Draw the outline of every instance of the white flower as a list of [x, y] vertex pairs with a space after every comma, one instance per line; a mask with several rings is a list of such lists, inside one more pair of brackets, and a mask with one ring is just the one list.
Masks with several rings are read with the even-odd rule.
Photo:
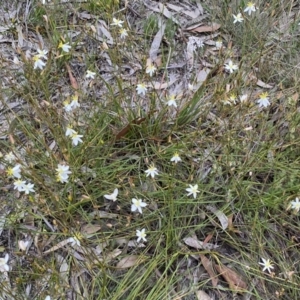
[[33, 58], [34, 64], [34, 69], [38, 69], [42, 70], [45, 66], [46, 64], [40, 59], [39, 55], [35, 55]]
[[151, 62], [146, 68], [146, 73], [150, 75], [151, 78], [152, 76], [156, 70], [156, 68]]
[[13, 60], [13, 61], [15, 65], [19, 65], [20, 64], [20, 60], [15, 56]]
[[66, 182], [64, 183], [68, 182], [69, 173], [70, 174], [73, 172], [69, 171], [69, 166], [63, 165], [58, 164], [58, 168], [56, 169], [57, 173], [56, 175], [57, 181], [59, 181], [63, 183]]
[[10, 163], [12, 163], [16, 158], [16, 157], [11, 151], [4, 156], [4, 160]]
[[38, 58], [42, 58], [46, 60], [47, 60], [47, 56], [46, 56], [48, 52], [49, 51], [45, 50], [37, 49], [38, 54], [36, 56], [40, 57]]
[[112, 200], [114, 203], [117, 199], [118, 193], [118, 189], [116, 188], [112, 194], [108, 195], [104, 195], [105, 198], [109, 200]]
[[33, 188], [34, 186], [34, 184], [29, 183], [26, 185], [24, 185], [23, 190], [25, 193], [25, 194], [29, 194], [31, 192], [35, 192]]
[[143, 230], [136, 230], [136, 235], [138, 238], [137, 237], [137, 242], [141, 242], [139, 241], [142, 240], [145, 242], [147, 241], [146, 236], [145, 229], [141, 229]]
[[240, 102], [242, 103], [247, 101], [248, 99], [248, 95], [247, 94], [243, 94], [243, 95], [238, 98], [240, 98]]
[[177, 104], [175, 100], [176, 100], [176, 95], [172, 94], [171, 94], [168, 99], [167, 104], [169, 106], [175, 106], [173, 107], [177, 108]]
[[237, 100], [237, 98], [236, 94], [232, 93], [231, 93], [229, 97], [229, 100], [234, 104], [236, 104]]
[[89, 70], [87, 70], [87, 73], [85, 77], [87, 79], [94, 79], [96, 74], [96, 73]]
[[228, 97], [225, 101], [224, 99], [224, 104], [233, 105], [231, 104], [236, 104], [237, 98], [235, 94], [233, 92], [231, 95], [230, 93], [229, 99]]
[[290, 204], [292, 209], [293, 209], [297, 212], [299, 212], [300, 208], [300, 202], [298, 197], [297, 196], [293, 202], [292, 200]]
[[121, 40], [122, 39], [125, 39], [128, 35], [127, 30], [123, 28], [122, 27], [119, 31]]
[[80, 107], [80, 103], [78, 101], [78, 95], [73, 95], [71, 98], [72, 100], [70, 104], [69, 100], [65, 100], [63, 103], [65, 112], [66, 111], [67, 112], [73, 111], [72, 110]]
[[250, 16], [251, 14], [251, 13], [256, 11], [256, 8], [254, 3], [253, 2], [249, 2], [248, 1], [247, 6], [244, 10], [245, 13], [249, 12], [248, 13]]
[[260, 98], [257, 102], [260, 108], [261, 107], [266, 107], [270, 105], [268, 94], [266, 91], [264, 94], [263, 92], [260, 96]]
[[192, 84], [188, 84], [188, 90], [190, 91], [194, 91], [194, 85]]
[[272, 269], [274, 268], [271, 263], [269, 259], [265, 260], [267, 259], [261, 258], [263, 262], [262, 263], [258, 263], [263, 266], [263, 271], [268, 270], [269, 273], [271, 273], [271, 269]]
[[17, 189], [19, 192], [24, 191], [24, 186], [26, 185], [26, 181], [21, 181], [23, 180], [19, 179], [15, 181], [14, 184], [14, 189]]
[[72, 108], [72, 109], [79, 108], [80, 106], [80, 105], [78, 101], [78, 97], [79, 96], [76, 95], [72, 96], [71, 100], [72, 98], [72, 100], [70, 104]]
[[71, 135], [72, 140], [72, 144], [73, 146], [77, 146], [79, 144], [77, 143], [81, 143], [83, 142], [81, 138], [84, 136], [82, 135], [80, 135], [76, 132]]
[[217, 40], [215, 43], [215, 47], [218, 49], [221, 49], [223, 45], [222, 41], [221, 40]]
[[134, 212], [137, 210], [142, 214], [142, 208], [147, 206], [147, 204], [146, 203], [141, 200], [143, 199], [137, 199], [133, 198], [132, 200], [131, 211]]
[[116, 18], [113, 18], [113, 21], [110, 25], [121, 27], [124, 25], [121, 25], [125, 22], [123, 21], [122, 21]]
[[189, 193], [188, 194], [187, 196], [193, 195], [193, 196], [196, 200], [197, 194], [198, 192], [199, 194], [198, 185], [197, 183], [196, 185], [192, 186], [194, 185], [189, 185], [190, 187], [185, 190]]
[[241, 22], [244, 20], [241, 13], [236, 14], [238, 15], [233, 15], [234, 19], [234, 22], [232, 23]]
[[75, 247], [74, 246], [76, 245], [80, 247], [81, 245], [80, 240], [75, 236], [73, 237], [72, 237], [68, 239], [69, 243], [71, 243], [71, 246]]
[[46, 296], [45, 300], [51, 300], [51, 298], [48, 294], [48, 296]]
[[65, 134], [65, 136], [73, 136], [71, 135], [76, 134], [76, 131], [71, 128], [72, 127], [67, 127]]
[[171, 159], [171, 162], [175, 162], [175, 164], [176, 164], [181, 161], [181, 158], [180, 158], [178, 153], [176, 151], [175, 153]]
[[231, 61], [233, 60], [229, 60], [227, 64], [224, 65], [226, 70], [230, 72], [231, 73], [232, 73], [239, 68], [238, 67], [238, 66]]
[[194, 51], [198, 48], [203, 48], [204, 46], [204, 44], [203, 39], [195, 36], [190, 36], [188, 42], [187, 47], [193, 51]]
[[18, 164], [12, 168], [8, 168], [7, 173], [9, 177], [21, 178], [21, 165]]
[[139, 84], [138, 84], [136, 88], [137, 93], [140, 95], [141, 93], [141, 95], [145, 95], [147, 91], [147, 88], [145, 84], [143, 83]]
[[63, 45], [62, 40], [59, 44], [58, 48], [61, 48], [63, 51], [68, 53], [71, 48], [72, 47], [68, 44], [70, 43], [64, 43]]
[[65, 111], [68, 112], [72, 111], [73, 107], [71, 103], [67, 100], [63, 102], [64, 108]]
[[7, 263], [9, 259], [9, 255], [7, 253], [4, 258], [0, 258], [0, 272], [5, 272], [9, 271], [9, 265], [8, 267]]
[[203, 40], [199, 40], [197, 41], [196, 42], [196, 43], [198, 47], [199, 48], [203, 48], [204, 47], [204, 43]]
[[146, 175], [147, 173], [146, 177], [148, 177], [150, 174], [152, 178], [154, 178], [156, 174], [157, 176], [158, 174], [158, 169], [153, 165], [149, 167], [148, 170], [145, 171]]
[[25, 241], [25, 243], [23, 240], [19, 240], [21, 241], [18, 241], [18, 245], [20, 250], [22, 251], [26, 251], [27, 249], [28, 244], [29, 246], [29, 241]]

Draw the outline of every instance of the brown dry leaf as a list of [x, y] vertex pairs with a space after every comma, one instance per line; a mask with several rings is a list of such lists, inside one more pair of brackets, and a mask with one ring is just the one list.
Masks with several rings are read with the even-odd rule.
[[149, 56], [152, 61], [155, 61], [157, 57], [162, 40], [166, 26], [165, 24], [162, 24], [155, 36], [152, 42], [149, 52]]
[[83, 254], [87, 254], [86, 250], [83, 248], [79, 248], [78, 246], [78, 250], [81, 250], [78, 252], [74, 250], [75, 249], [70, 250], [72, 249], [67, 249], [70, 251], [68, 251], [70, 254], [71, 255], [75, 258], [80, 261], [84, 261], [86, 260], [79, 252], [81, 252]]
[[16, 28], [18, 35], [18, 47], [21, 48], [24, 46], [24, 38], [22, 30], [22, 26], [18, 25], [17, 24]]
[[273, 88], [273, 86], [263, 82], [264, 81], [262, 81], [258, 79], [256, 83], [258, 86], [264, 88], [269, 89]]
[[229, 285], [230, 289], [231, 289], [237, 292], [245, 292], [246, 288], [247, 290], [247, 285], [243, 280], [239, 274], [224, 265], [220, 264], [221, 265], [215, 265], [216, 270], [219, 272]]
[[101, 242], [103, 243], [99, 243], [93, 251], [94, 251], [95, 255], [99, 256], [108, 245], [108, 243], [106, 242]]
[[196, 292], [196, 296], [198, 300], [212, 300], [212, 299], [208, 294], [201, 290], [197, 291]]
[[[73, 296], [71, 293], [70, 297], [66, 298], [67, 300], [76, 299], [86, 299], [90, 298], [85, 287], [86, 283], [87, 281], [88, 283], [88, 279], [86, 275], [90, 273], [89, 272], [87, 269], [83, 268], [77, 268], [76, 271], [72, 272], [72, 275], [70, 279], [70, 285], [72, 286], [73, 290]], [[49, 281], [48, 279], [47, 283]]]
[[116, 268], [124, 269], [132, 267], [138, 265], [144, 261], [145, 261], [145, 259], [138, 255], [130, 255], [126, 257], [125, 257], [120, 260], [116, 266]]
[[[96, 39], [100, 41], [105, 42], [111, 45], [115, 44], [113, 38], [107, 28], [105, 21], [101, 20], [99, 20], [96, 24], [96, 32], [97, 34]], [[93, 30], [94, 32], [94, 28], [90, 28]]]
[[213, 288], [214, 287], [216, 287], [218, 283], [218, 280], [217, 275], [213, 269], [212, 264], [212, 262], [204, 256], [205, 255], [200, 254], [201, 261], [203, 265], [203, 266], [208, 273], [212, 281]]
[[149, 84], [148, 87], [151, 87], [155, 89], [156, 90], [165, 89], [172, 85], [179, 79], [175, 74], [171, 73], [169, 76], [169, 81], [164, 83], [160, 82], [155, 82], [157, 81], [152, 82], [150, 86]]
[[183, 9], [183, 8], [173, 4], [166, 3], [167, 7], [177, 12], [181, 12]]
[[5, 291], [12, 291], [12, 287], [10, 281], [10, 280], [8, 273], [10, 272], [1, 272], [1, 285], [6, 288], [1, 288], [1, 299], [6, 299], [11, 300], [16, 298], [12, 298], [11, 293]]
[[197, 27], [189, 31], [196, 32], [200, 32], [198, 33], [207, 32], [213, 32], [217, 30], [221, 27], [221, 25], [216, 23], [212, 23], [211, 25], [208, 25]]
[[145, 117], [141, 118], [139, 118], [141, 117], [137, 118], [132, 121], [128, 124], [119, 132], [117, 134], [115, 138], [117, 140], [121, 139], [123, 137], [128, 133], [132, 126], [133, 125], [138, 125], [145, 121], [146, 119]]
[[54, 139], [48, 147], [51, 151], [56, 147], [56, 142]]
[[295, 102], [298, 101], [299, 97], [299, 95], [300, 94], [296, 93], [291, 96], [291, 97]]
[[147, 118], [151, 116], [156, 110], [153, 110], [148, 113], [147, 117], [140, 118], [140, 117], [135, 119], [128, 124], [116, 135], [115, 139], [118, 140], [125, 136], [129, 131], [130, 130], [132, 125], [138, 125], [145, 121], [146, 119]]
[[187, 43], [186, 56], [188, 65], [190, 66], [188, 67], [192, 67], [194, 64], [194, 48], [192, 44], [191, 43]]
[[69, 238], [67, 239], [66, 239], [60, 242], [56, 245], [52, 247], [46, 251], [43, 252], [43, 254], [47, 254], [57, 250], [63, 247], [72, 241], [70, 241], [70, 238]]
[[83, 226], [81, 230], [81, 233], [85, 235], [86, 233], [87, 235], [95, 233], [101, 229], [101, 226], [100, 225], [92, 224], [87, 224]]
[[184, 8], [182, 7], [180, 7], [176, 5], [167, 3], [167, 7], [177, 12], [178, 13], [180, 12], [194, 19], [198, 17], [200, 15], [200, 11], [196, 8], [192, 11], [182, 9]]
[[128, 247], [141, 248], [145, 248], [146, 246], [146, 245], [140, 242], [138, 244], [136, 240], [130, 240], [127, 245]]
[[76, 90], [78, 89], [78, 84], [74, 76], [73, 77], [72, 71], [69, 65], [67, 63], [65, 64], [69, 75], [70, 82], [72, 87]]
[[198, 9], [193, 10], [195, 11], [182, 10], [182, 14], [183, 13], [188, 16], [194, 19], [196, 19], [198, 16], [199, 18], [200, 12]]
[[200, 1], [195, 1], [199, 11], [202, 16], [204, 12], [204, 10], [201, 4], [200, 5]]
[[159, 3], [149, 0], [144, 0], [143, 2], [145, 5], [146, 6], [153, 11], [163, 14], [166, 18], [170, 19], [175, 23], [179, 25], [180, 25], [180, 22], [173, 17], [172, 13], [168, 10], [166, 6], [161, 3]]
[[263, 82], [264, 81], [259, 80], [252, 72], [247, 76], [249, 79], [249, 80], [254, 82], [260, 87], [269, 89], [273, 88], [273, 86]]
[[225, 230], [228, 226], [229, 224], [228, 219], [224, 213], [219, 210], [217, 210], [214, 206], [210, 205], [209, 205], [207, 206], [206, 207], [206, 208], [216, 215], [220, 222], [223, 230]]
[[70, 269], [70, 265], [66, 259], [62, 256], [58, 254], [56, 254], [57, 264], [61, 267], [59, 268], [60, 276], [61, 280], [65, 283], [68, 284], [68, 281]]
[[184, 30], [189, 31], [193, 30], [195, 28], [199, 27], [204, 24], [203, 21], [203, 20], [207, 18], [209, 16], [206, 14], [201, 16], [200, 16], [189, 21], [188, 20], [184, 27]]
[[198, 240], [195, 236], [191, 236], [193, 237], [188, 237], [183, 239], [184, 243], [189, 246], [196, 249], [203, 249], [210, 250], [215, 249], [219, 247], [220, 246], [209, 243], [202, 242]]
[[123, 252], [122, 250], [117, 248], [117, 249], [114, 250], [106, 255], [105, 256], [102, 260], [101, 258], [100, 260], [105, 262], [106, 263], [110, 262], [112, 260], [118, 256]]
[[199, 86], [199, 88], [206, 79], [211, 70], [211, 69], [206, 68], [201, 70], [200, 71], [197, 75], [197, 83], [201, 84]]
[[95, 210], [95, 211], [90, 213], [89, 216], [92, 217], [96, 217], [110, 219], [115, 219], [119, 218], [119, 215], [117, 214], [110, 213], [105, 211], [101, 211]]

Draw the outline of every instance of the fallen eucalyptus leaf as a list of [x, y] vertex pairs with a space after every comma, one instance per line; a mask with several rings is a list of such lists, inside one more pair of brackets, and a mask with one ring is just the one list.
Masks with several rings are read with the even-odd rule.
[[189, 246], [196, 249], [201, 249], [210, 250], [215, 249], [219, 247], [220, 246], [209, 243], [205, 243], [198, 240], [197, 238], [193, 237], [187, 237], [183, 239], [184, 243]]
[[206, 208], [216, 215], [220, 222], [223, 230], [224, 230], [228, 227], [229, 223], [228, 219], [224, 213], [219, 210], [218, 210], [213, 206], [210, 205], [206, 206]]
[[226, 281], [229, 285], [230, 289], [231, 289], [237, 292], [245, 292], [246, 288], [247, 290], [247, 285], [243, 280], [239, 274], [226, 266], [221, 264], [217, 265], [215, 265], [215, 268]]
[[123, 269], [132, 267], [141, 263], [144, 261], [145, 261], [145, 259], [138, 255], [130, 255], [126, 257], [125, 257], [120, 260], [116, 266], [118, 268]]
[[208, 294], [201, 290], [197, 291], [196, 292], [197, 300], [212, 300], [212, 299]]
[[200, 254], [201, 261], [203, 265], [203, 266], [208, 273], [212, 282], [213, 287], [216, 287], [218, 283], [218, 279], [217, 275], [214, 270], [212, 264], [212, 262], [204, 256], [205, 255]]

